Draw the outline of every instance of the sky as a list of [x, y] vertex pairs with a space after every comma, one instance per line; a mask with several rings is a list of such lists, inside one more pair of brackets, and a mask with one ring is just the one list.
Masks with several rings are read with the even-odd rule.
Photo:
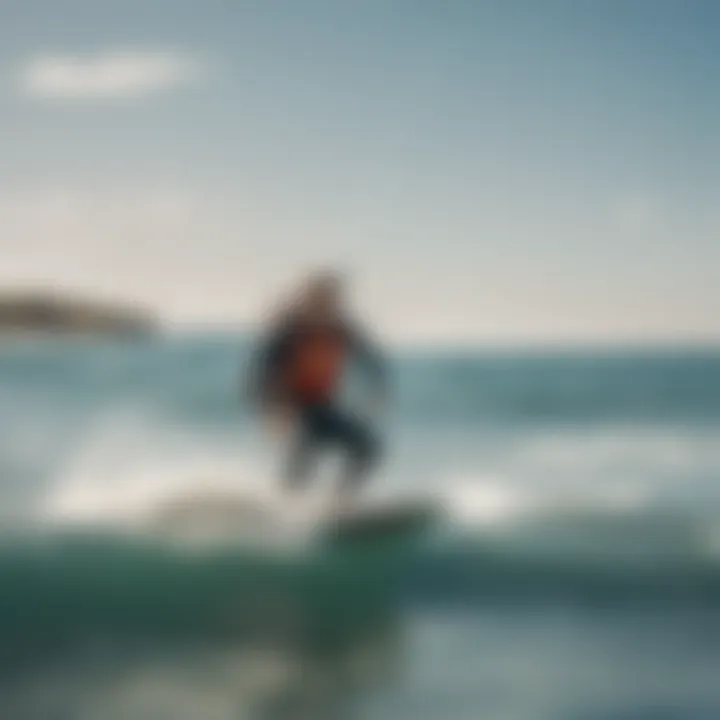
[[709, 0], [192, 0], [2, 0], [0, 21], [0, 288], [46, 287], [144, 304], [176, 326], [251, 325], [306, 269], [329, 265], [350, 271], [354, 304], [387, 338], [431, 343], [718, 343], [720, 332], [720, 3]]

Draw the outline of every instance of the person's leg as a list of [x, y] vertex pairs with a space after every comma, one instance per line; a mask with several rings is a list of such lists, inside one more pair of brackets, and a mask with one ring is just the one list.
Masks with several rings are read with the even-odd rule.
[[340, 488], [343, 495], [352, 494], [363, 484], [372, 468], [377, 464], [380, 454], [380, 446], [377, 436], [368, 423], [353, 415], [336, 409], [329, 409], [326, 419], [326, 434], [343, 449], [345, 456], [345, 466]]
[[316, 457], [317, 449], [320, 439], [318, 432], [317, 419], [310, 410], [304, 409], [299, 413], [298, 424], [285, 464], [283, 479], [286, 488], [292, 490], [302, 489], [307, 485]]

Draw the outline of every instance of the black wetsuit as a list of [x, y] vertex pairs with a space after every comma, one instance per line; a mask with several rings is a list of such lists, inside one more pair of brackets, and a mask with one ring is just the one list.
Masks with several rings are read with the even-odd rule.
[[311, 324], [296, 316], [289, 316], [273, 329], [257, 351], [251, 366], [250, 386], [255, 398], [265, 405], [289, 408], [297, 414], [299, 425], [295, 443], [290, 451], [285, 471], [285, 480], [289, 486], [296, 487], [306, 482], [319, 450], [329, 446], [339, 446], [346, 455], [344, 486], [354, 487], [363, 479], [379, 456], [379, 440], [368, 423], [337, 405], [336, 392], [347, 362], [354, 359], [366, 370], [380, 392], [385, 392], [387, 383], [386, 363], [377, 350], [357, 329], [342, 321], [322, 324]]

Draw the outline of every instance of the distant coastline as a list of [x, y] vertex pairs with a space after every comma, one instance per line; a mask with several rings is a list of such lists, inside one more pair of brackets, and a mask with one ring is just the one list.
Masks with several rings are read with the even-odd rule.
[[9, 337], [87, 335], [138, 337], [154, 334], [159, 331], [159, 322], [150, 313], [136, 307], [94, 299], [77, 297], [69, 293], [42, 291], [0, 291], [0, 337]]

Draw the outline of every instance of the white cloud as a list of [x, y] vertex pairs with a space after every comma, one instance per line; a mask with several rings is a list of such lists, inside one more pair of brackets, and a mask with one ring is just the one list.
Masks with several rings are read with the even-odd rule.
[[30, 96], [43, 99], [70, 100], [97, 99], [104, 100], [119, 100], [143, 97], [190, 81], [196, 77], [199, 71], [199, 64], [191, 58], [173, 52], [136, 52], [127, 51], [102, 54], [90, 57], [55, 56], [40, 56], [29, 61], [21, 70], [20, 81], [22, 90]]

